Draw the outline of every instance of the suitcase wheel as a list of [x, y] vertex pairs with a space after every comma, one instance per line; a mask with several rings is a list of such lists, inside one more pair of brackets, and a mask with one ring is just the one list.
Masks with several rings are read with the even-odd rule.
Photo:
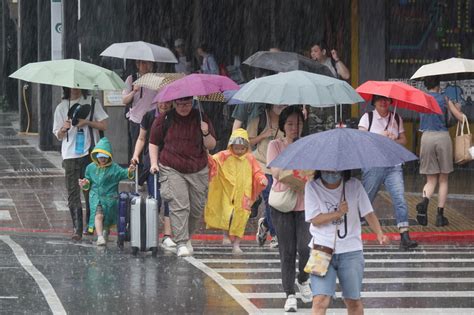
[[117, 245], [120, 250], [123, 250], [124, 246], [124, 239], [121, 237], [119, 237], [117, 241]]
[[152, 247], [151, 250], [152, 257], [156, 257], [157, 255], [157, 247]]
[[137, 256], [137, 255], [139, 248], [137, 247], [132, 247], [132, 254], [133, 256]]

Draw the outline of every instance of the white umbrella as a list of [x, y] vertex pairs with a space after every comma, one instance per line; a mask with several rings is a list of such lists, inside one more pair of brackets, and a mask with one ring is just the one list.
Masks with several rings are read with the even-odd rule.
[[474, 59], [452, 58], [448, 59], [433, 63], [424, 65], [419, 68], [411, 78], [412, 79], [421, 79], [425, 77], [434, 76], [440, 76], [442, 81], [463, 80], [470, 79], [474, 78]]
[[141, 41], [134, 42], [115, 43], [111, 45], [103, 51], [100, 55], [103, 56], [120, 58], [125, 59], [142, 60], [155, 62], [172, 63], [176, 63], [178, 62], [174, 54], [167, 48], [145, 42]]
[[296, 104], [305, 104], [317, 107], [330, 107], [336, 104], [351, 104], [365, 101], [361, 97], [347, 82], [326, 76], [307, 72], [299, 70], [284, 72], [252, 80], [240, 89], [232, 98], [248, 103], [260, 103], [293, 105]]

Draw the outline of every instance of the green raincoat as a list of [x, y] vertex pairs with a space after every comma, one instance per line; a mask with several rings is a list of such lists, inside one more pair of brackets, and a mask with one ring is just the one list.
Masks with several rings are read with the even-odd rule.
[[[104, 229], [110, 228], [112, 225], [116, 225], [117, 220], [118, 198], [118, 185], [121, 180], [130, 179], [134, 177], [134, 173], [129, 173], [128, 169], [122, 168], [116, 163], [112, 161], [112, 150], [110, 142], [107, 138], [102, 138], [94, 148], [91, 154], [91, 158], [93, 162], [88, 165], [84, 177], [90, 182], [82, 188], [85, 190], [90, 190], [89, 196], [90, 208], [90, 218], [88, 224], [88, 229], [91, 233], [94, 230], [96, 209], [99, 204], [103, 207], [104, 219], [103, 225]], [[96, 156], [99, 152], [109, 156], [109, 162], [102, 166], [100, 165]]]

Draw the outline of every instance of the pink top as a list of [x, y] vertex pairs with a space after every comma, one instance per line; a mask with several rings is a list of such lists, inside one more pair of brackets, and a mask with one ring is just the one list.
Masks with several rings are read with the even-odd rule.
[[[138, 124], [140, 123], [144, 115], [149, 111], [155, 108], [155, 105], [152, 104], [153, 99], [157, 93], [157, 91], [141, 87], [139, 91], [135, 93], [130, 110], [127, 114], [127, 117], [132, 121]], [[132, 83], [132, 75], [129, 75], [125, 82], [127, 88], [123, 90], [122, 95], [124, 96], [130, 93], [133, 88]]]
[[[267, 154], [267, 165], [276, 158], [279, 154], [285, 150], [288, 145], [284, 139], [276, 139], [271, 141], [268, 145]], [[297, 198], [297, 202], [294, 211], [305, 211], [304, 202], [304, 193], [299, 191]], [[280, 182], [273, 176], [273, 183], [272, 188], [276, 191], [284, 191], [290, 188], [288, 186]]]

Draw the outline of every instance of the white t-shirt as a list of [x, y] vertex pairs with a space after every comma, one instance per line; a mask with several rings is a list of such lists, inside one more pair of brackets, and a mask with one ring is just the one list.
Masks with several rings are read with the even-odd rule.
[[[393, 134], [398, 137], [400, 133], [404, 133], [405, 131], [403, 125], [403, 119], [399, 114], [399, 120], [400, 126], [398, 126], [394, 113], [390, 112], [386, 117], [381, 117], [377, 110], [373, 110], [373, 118], [371, 127], [370, 132], [379, 134], [383, 134], [383, 132], [388, 125], [387, 131], [391, 132]], [[365, 113], [361, 118], [358, 126], [368, 129], [369, 125], [369, 114]]]
[[[61, 153], [63, 159], [79, 158], [88, 155], [88, 150], [91, 144], [89, 132], [89, 127], [85, 126], [82, 128], [84, 132], [84, 152], [81, 154], [75, 154], [76, 137], [78, 128], [72, 125], [68, 132], [68, 136], [65, 135], [62, 140]], [[69, 110], [75, 103], [86, 104], [91, 104], [91, 96], [89, 96], [85, 99], [81, 95], [80, 99], [72, 100], [62, 100], [56, 108], [54, 115], [53, 133], [57, 137], [60, 130], [66, 120], [68, 119], [67, 114]], [[108, 118], [107, 114], [104, 110], [99, 100], [95, 99], [94, 116], [92, 121], [101, 121]], [[99, 131], [94, 128], [94, 135], [95, 143], [97, 143], [99, 139]]]
[[[373, 209], [366, 192], [358, 179], [352, 178], [345, 183], [345, 197], [349, 207], [347, 215], [347, 235], [343, 238], [336, 237], [335, 252], [336, 254], [360, 250], [362, 250], [361, 227], [359, 213], [363, 217], [372, 212]], [[329, 189], [324, 186], [320, 179], [306, 182], [305, 191], [305, 218], [308, 223], [318, 215], [336, 211], [340, 203], [342, 191], [342, 183], [337, 189]], [[312, 239], [309, 245], [312, 249], [312, 243], [325, 246], [334, 249], [334, 239], [338, 223], [341, 236], [345, 234], [344, 222], [344, 218], [318, 226], [310, 225], [310, 231]]]

